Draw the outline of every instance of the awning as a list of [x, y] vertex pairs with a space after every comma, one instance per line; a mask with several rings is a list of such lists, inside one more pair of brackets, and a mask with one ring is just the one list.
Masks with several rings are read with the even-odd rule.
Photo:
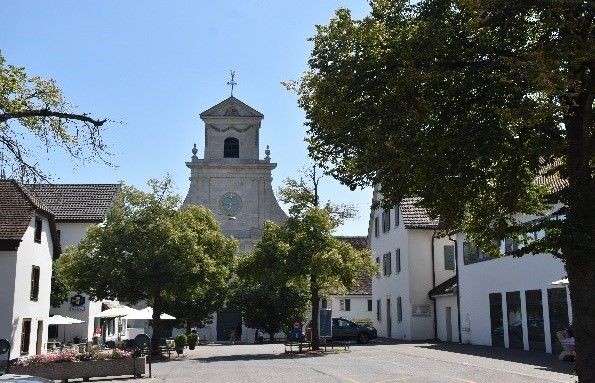
[[94, 316], [97, 318], [108, 318], [125, 317], [131, 314], [140, 315], [142, 314], [138, 314], [140, 311], [133, 308], [126, 306], [123, 305], [115, 307], [106, 310]]
[[438, 285], [429, 291], [428, 295], [430, 299], [434, 299], [435, 297], [440, 296], [453, 295], [457, 293], [457, 277], [455, 276], [450, 278], [442, 283]]
[[552, 281], [551, 285], [568, 285], [569, 283], [569, 281], [567, 277], [564, 278], [553, 282]]
[[[138, 312], [127, 315], [126, 315], [125, 319], [144, 320], [152, 320], [153, 318], [153, 311], [152, 307], [146, 307], [146, 308], [139, 310], [135, 310]], [[173, 320], [177, 319], [175, 317], [165, 313], [160, 314], [160, 319], [165, 320]]]
[[48, 321], [48, 325], [60, 325], [73, 324], [77, 324], [84, 323], [84, 321], [77, 319], [69, 317], [58, 315], [54, 315], [49, 317]]

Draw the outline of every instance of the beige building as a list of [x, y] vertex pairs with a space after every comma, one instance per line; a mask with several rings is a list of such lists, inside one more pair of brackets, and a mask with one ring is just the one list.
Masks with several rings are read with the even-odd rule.
[[183, 205], [200, 204], [212, 210], [219, 221], [225, 234], [235, 237], [240, 242], [239, 253], [249, 252], [261, 238], [263, 225], [266, 220], [281, 223], [287, 218], [275, 198], [271, 183], [272, 179], [271, 171], [277, 166], [270, 161], [270, 152], [267, 147], [264, 159], [259, 159], [259, 132], [264, 115], [259, 112], [232, 96], [200, 114], [205, 124], [204, 144], [204, 159], [198, 159], [196, 145], [192, 151], [193, 155], [190, 162], [185, 163], [191, 172], [190, 177], [190, 187]]

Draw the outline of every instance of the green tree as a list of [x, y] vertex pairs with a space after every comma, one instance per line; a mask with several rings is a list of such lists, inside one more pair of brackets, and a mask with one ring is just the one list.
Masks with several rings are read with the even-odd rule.
[[359, 277], [366, 276], [374, 276], [377, 272], [377, 266], [372, 263], [372, 256], [368, 250], [362, 251], [354, 249], [351, 245], [335, 237], [333, 233], [346, 216], [351, 216], [353, 211], [333, 204], [329, 201], [320, 207], [318, 191], [318, 179], [314, 170], [310, 175], [313, 182], [313, 187], [309, 187], [304, 181], [300, 182], [289, 180], [286, 187], [281, 189], [280, 193], [282, 201], [290, 205], [290, 216], [283, 228], [285, 232], [283, 236], [288, 246], [288, 256], [292, 263], [291, 272], [300, 277], [308, 287], [312, 321], [312, 349], [319, 349], [318, 318], [320, 299], [332, 292], [342, 292], [354, 287]]
[[51, 289], [50, 302], [51, 306], [55, 308], [60, 307], [63, 303], [67, 301], [72, 291], [68, 289], [67, 283], [57, 272], [56, 261], [54, 261], [53, 264], [51, 282]]
[[270, 341], [274, 341], [274, 335], [280, 331], [288, 331], [290, 325], [296, 320], [303, 321], [308, 305], [308, 288], [303, 282], [302, 275], [296, 275], [292, 269], [292, 264], [289, 254], [290, 247], [285, 237], [286, 231], [272, 222], [266, 222], [262, 239], [256, 246], [252, 253], [244, 254], [238, 259], [236, 284], [233, 296], [232, 303], [241, 309], [244, 324], [252, 328], [262, 329], [270, 335]]
[[[516, 254], [550, 252], [564, 261], [570, 282], [577, 355], [576, 367], [580, 382], [595, 381], [595, 243], [594, 124], [593, 113], [595, 86], [594, 2], [577, 0], [552, 2], [536, 1], [422, 0], [413, 4], [408, 1], [371, 0], [371, 14], [360, 21], [352, 19], [348, 10], [340, 9], [328, 25], [318, 26], [307, 74], [293, 86], [306, 113], [310, 155], [338, 180], [353, 187], [381, 183], [385, 204], [396, 204], [405, 196], [417, 196], [433, 216], [440, 216], [448, 232], [463, 230], [480, 247], [495, 254], [491, 241], [511, 236], [526, 243]], [[527, 223], [515, 221], [514, 214], [541, 214], [558, 201], [564, 204], [565, 221], [543, 219]], [[539, 175], [559, 175], [565, 181], [550, 189], [535, 182]], [[526, 233], [546, 229], [544, 239], [530, 240]]]
[[[183, 304], [199, 297], [210, 297], [216, 302], [222, 302], [220, 295], [225, 293], [231, 273], [236, 246], [235, 240], [225, 237], [220, 230], [219, 224], [210, 211], [203, 207], [192, 205], [179, 210], [179, 197], [171, 194], [171, 183], [167, 180], [163, 182], [149, 181], [153, 191], [147, 194], [132, 187], [123, 187], [119, 203], [110, 211], [104, 224], [90, 227], [86, 236], [77, 246], [68, 248], [58, 261], [57, 269], [60, 277], [66, 281], [70, 290], [86, 292], [93, 299], [115, 299], [132, 303], [146, 299], [153, 308], [153, 338], [156, 342], [161, 336], [161, 314], [177, 302]], [[209, 309], [217, 307], [209, 302]]]
[[6, 166], [12, 174], [10, 176], [25, 181], [49, 180], [50, 176], [44, 172], [38, 161], [36, 154], [60, 148], [76, 160], [85, 161], [98, 158], [108, 164], [106, 147], [102, 139], [102, 133], [106, 120], [94, 118], [87, 114], [74, 113], [72, 105], [65, 100], [60, 90], [53, 80], [46, 80], [37, 76], [29, 76], [24, 68], [6, 64], [4, 57], [0, 51], [0, 167]]

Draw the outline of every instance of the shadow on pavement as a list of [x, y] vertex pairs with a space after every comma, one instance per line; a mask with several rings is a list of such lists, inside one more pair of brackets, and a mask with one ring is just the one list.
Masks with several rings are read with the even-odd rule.
[[417, 345], [410, 343], [417, 347], [461, 354], [469, 355], [518, 363], [532, 365], [541, 370], [570, 374], [573, 372], [574, 364], [558, 360], [555, 355], [543, 352], [533, 351], [528, 351], [476, 345], [466, 345], [454, 343], [444, 343], [427, 344], [427, 343]]
[[197, 361], [201, 363], [206, 363], [232, 361], [249, 361], [256, 360], [295, 359], [307, 358], [322, 357], [330, 354], [326, 353], [314, 353], [292, 354], [288, 354], [282, 353], [280, 354], [238, 354], [226, 355], [203, 357], [195, 358], [191, 358], [188, 360]]

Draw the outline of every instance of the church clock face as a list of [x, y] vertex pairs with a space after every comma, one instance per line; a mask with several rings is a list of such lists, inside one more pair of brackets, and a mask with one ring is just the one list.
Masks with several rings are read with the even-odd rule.
[[233, 192], [229, 192], [225, 194], [220, 198], [220, 207], [224, 214], [231, 216], [235, 215], [242, 207], [242, 202], [241, 197], [237, 194]]

